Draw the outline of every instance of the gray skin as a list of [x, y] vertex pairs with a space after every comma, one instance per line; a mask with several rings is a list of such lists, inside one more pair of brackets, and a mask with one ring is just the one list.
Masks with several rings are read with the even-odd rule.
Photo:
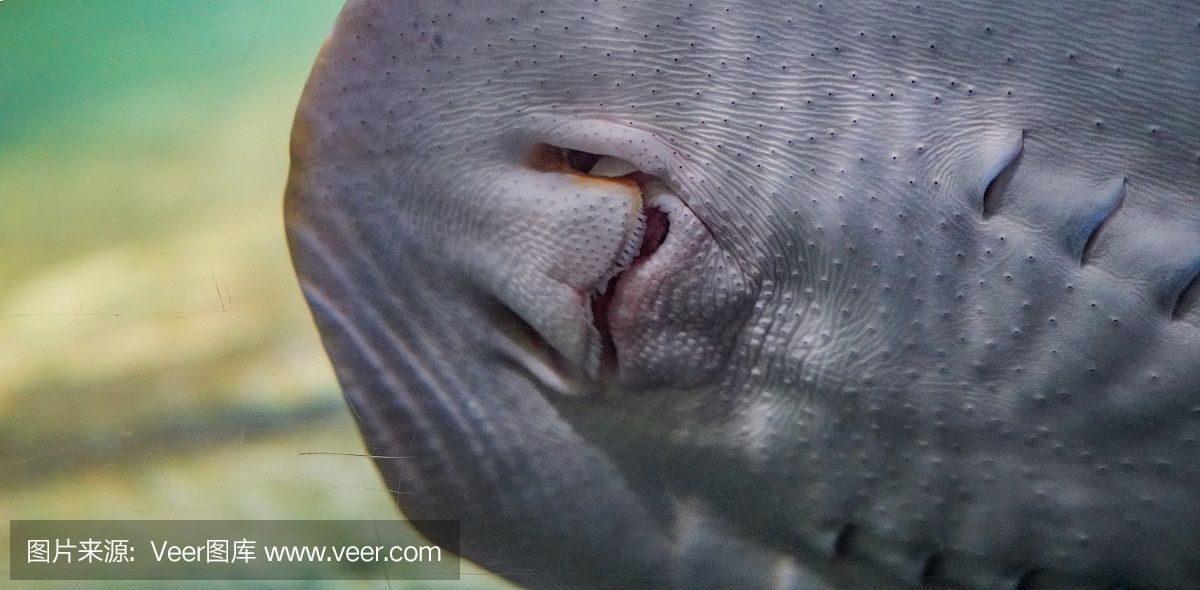
[[[294, 263], [337, 375], [383, 478], [407, 517], [461, 519], [463, 556], [533, 588], [1200, 587], [1200, 13], [1197, 2], [626, 2], [566, 2], [350, 2], [318, 60], [297, 114], [285, 214]], [[616, 181], [564, 163], [557, 147], [617, 158], [645, 173]], [[670, 228], [660, 248], [634, 260], [645, 236], [648, 207], [665, 211]], [[609, 304], [594, 318], [592, 301], [602, 289]]]

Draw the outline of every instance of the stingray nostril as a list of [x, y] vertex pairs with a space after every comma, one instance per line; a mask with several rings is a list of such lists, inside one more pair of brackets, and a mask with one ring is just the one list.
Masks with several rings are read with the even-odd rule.
[[560, 148], [563, 152], [564, 159], [570, 169], [583, 174], [588, 174], [601, 158], [601, 155], [567, 148]]
[[534, 146], [527, 157], [529, 166], [539, 171], [554, 172], [564, 172], [604, 178], [614, 178], [625, 177], [643, 172], [638, 167], [627, 161], [613, 156], [543, 143]]
[[533, 146], [527, 157], [527, 162], [530, 167], [540, 171], [571, 172], [581, 174], [587, 174], [603, 156], [598, 154], [542, 143]]

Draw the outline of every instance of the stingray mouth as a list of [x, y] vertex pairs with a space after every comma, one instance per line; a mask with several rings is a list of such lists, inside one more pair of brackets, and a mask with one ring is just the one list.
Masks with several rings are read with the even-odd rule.
[[[644, 200], [640, 221], [642, 231], [636, 253], [628, 262], [620, 261], [614, 266], [611, 277], [598, 286], [590, 298], [593, 325], [598, 332], [600, 344], [600, 358], [599, 367], [602, 375], [610, 375], [616, 371], [617, 355], [611, 327], [609, 311], [620, 289], [619, 281], [631, 271], [647, 261], [657, 252], [666, 239], [670, 228], [669, 215], [657, 205], [647, 205]], [[639, 186], [645, 195], [647, 191], [643, 184], [649, 180], [639, 181]], [[647, 175], [637, 173], [652, 179]]]
[[540, 143], [532, 152], [531, 163], [535, 169], [578, 175], [585, 182], [615, 182], [637, 190], [640, 197], [639, 210], [632, 226], [627, 232], [623, 246], [616, 254], [609, 269], [582, 293], [586, 300], [597, 341], [587, 371], [593, 377], [604, 378], [616, 375], [618, 354], [609, 310], [622, 299], [622, 285], [631, 273], [651, 259], [668, 239], [671, 227], [671, 216], [663, 204], [670, 194], [663, 180], [641, 170], [633, 164], [618, 157]]

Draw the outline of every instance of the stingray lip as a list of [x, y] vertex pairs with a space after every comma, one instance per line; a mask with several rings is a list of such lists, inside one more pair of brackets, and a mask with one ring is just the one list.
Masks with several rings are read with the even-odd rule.
[[613, 310], [636, 308], [637, 302], [647, 296], [647, 287], [660, 281], [663, 268], [657, 262], [663, 251], [672, 241], [670, 229], [673, 221], [677, 222], [686, 206], [656, 177], [640, 172], [628, 175], [641, 189], [643, 205], [635, 228], [629, 235], [630, 240], [614, 265], [590, 296], [589, 302], [596, 345], [593, 349], [598, 358], [592, 363], [594, 376], [604, 380], [612, 380], [619, 376], [620, 369], [618, 361], [622, 351], [631, 345], [629, 335], [614, 323]]

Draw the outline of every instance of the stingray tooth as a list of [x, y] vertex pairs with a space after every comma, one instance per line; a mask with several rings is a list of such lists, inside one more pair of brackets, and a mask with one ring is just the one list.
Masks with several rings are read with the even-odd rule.
[[618, 177], [627, 175], [632, 173], [638, 171], [637, 167], [627, 161], [610, 156], [601, 156], [591, 168], [588, 172], [588, 175], [602, 177]]
[[611, 281], [621, 272], [629, 268], [639, 252], [646, 226], [646, 217], [644, 211], [639, 210], [634, 226], [617, 255], [612, 267], [601, 276], [596, 283], [593, 291], [600, 296], [605, 294]]
[[598, 281], [594, 290], [594, 295], [602, 295], [606, 294], [608, 285], [615, 273], [609, 272]]
[[639, 208], [637, 217], [633, 228], [629, 236], [624, 245], [623, 250], [617, 264], [618, 269], [624, 270], [629, 267], [640, 251], [647, 224], [647, 218], [644, 209]]

